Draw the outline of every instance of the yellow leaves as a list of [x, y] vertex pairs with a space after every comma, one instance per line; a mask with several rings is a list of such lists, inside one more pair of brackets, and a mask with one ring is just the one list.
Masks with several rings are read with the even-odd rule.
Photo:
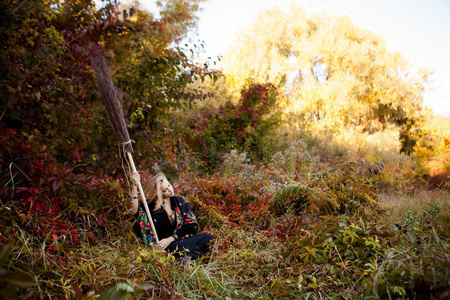
[[303, 248], [305, 249], [305, 253], [304, 251], [300, 256], [300, 260], [301, 258], [306, 265], [310, 260], [311, 260], [315, 259], [317, 256], [316, 251], [317, 253], [317, 249], [313, 247], [313, 248], [307, 246], [307, 247]]
[[307, 286], [310, 288], [317, 288], [318, 286], [317, 281], [314, 275], [313, 277], [312, 275], [311, 279], [311, 283]]
[[[300, 9], [293, 6], [290, 11], [286, 12], [275, 9], [263, 13], [254, 25], [240, 35], [231, 51], [224, 56], [225, 73], [231, 75], [230, 84], [235, 85], [242, 85], [245, 79], [252, 81], [280, 83], [280, 91], [291, 100], [291, 107], [285, 108], [286, 113], [314, 114], [317, 121], [333, 122], [335, 126], [349, 125], [351, 119], [358, 117], [358, 123], [366, 125], [372, 121], [384, 124], [392, 119], [400, 119], [405, 117], [394, 113], [393, 109], [383, 112], [377, 112], [378, 104], [392, 105], [408, 115], [412, 115], [420, 107], [417, 103], [421, 98], [421, 86], [424, 81], [419, 79], [417, 88], [405, 75], [403, 59], [397, 54], [388, 52], [383, 38], [354, 25], [348, 17], [337, 17], [324, 13], [313, 16], [308, 19]], [[332, 83], [332, 90], [327, 86]], [[384, 115], [384, 121], [380, 121]]]
[[27, 38], [27, 40], [28, 44], [32, 47], [34, 47], [35, 44], [33, 39], [31, 38]]
[[363, 239], [365, 243], [366, 246], [371, 247], [375, 250], [377, 249], [381, 249], [382, 248], [377, 237], [375, 235], [375, 239], [372, 237], [368, 237], [370, 238], [363, 237]]
[[160, 250], [154, 247], [149, 248], [147, 247], [143, 247], [137, 252], [136, 257], [136, 263], [139, 263], [148, 262], [155, 258], [156, 258], [163, 263], [165, 263], [169, 257], [165, 251], [164, 250]]
[[356, 243], [359, 238], [357, 233], [356, 233], [353, 231], [347, 229], [349, 228], [342, 230], [339, 231], [343, 234], [343, 242], [350, 242], [352, 245]]
[[278, 279], [276, 280], [272, 283], [271, 287], [274, 291], [276, 295], [279, 295], [280, 293], [280, 283]]
[[33, 215], [31, 214], [25, 214], [22, 210], [18, 209], [20, 210], [17, 210], [17, 214], [20, 218], [21, 221], [24, 225], [27, 222], [31, 222], [33, 218]]
[[[9, 85], [8, 84], [7, 88], [10, 93], [15, 93], [16, 91], [16, 89], [13, 87]], [[19, 87], [17, 87], [18, 92], [19, 91], [21, 91], [19, 89], [21, 88]]]
[[47, 12], [43, 11], [42, 14], [42, 15], [45, 19], [48, 23], [49, 22], [53, 19], [56, 19], [56, 14], [52, 13], [50, 12], [52, 11]]

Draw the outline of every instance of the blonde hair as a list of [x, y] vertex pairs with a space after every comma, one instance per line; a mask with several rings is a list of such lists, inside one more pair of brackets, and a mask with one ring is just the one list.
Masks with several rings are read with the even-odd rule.
[[164, 180], [167, 180], [166, 176], [162, 173], [158, 173], [158, 174], [152, 176], [148, 178], [143, 182], [142, 187], [145, 194], [145, 196], [149, 204], [154, 204], [153, 211], [157, 211], [160, 210], [163, 204], [163, 194], [161, 190], [161, 185]]

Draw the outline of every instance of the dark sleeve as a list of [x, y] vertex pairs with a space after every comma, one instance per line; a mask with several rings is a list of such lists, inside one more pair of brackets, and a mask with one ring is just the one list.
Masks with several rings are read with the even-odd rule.
[[184, 199], [180, 197], [176, 197], [176, 201], [174, 201], [177, 206], [175, 210], [177, 214], [177, 228], [175, 232], [179, 239], [197, 234], [199, 227], [198, 222], [188, 202]]

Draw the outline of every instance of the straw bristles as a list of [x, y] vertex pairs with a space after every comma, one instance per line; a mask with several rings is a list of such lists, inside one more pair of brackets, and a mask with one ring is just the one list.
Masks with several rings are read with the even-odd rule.
[[102, 101], [105, 107], [112, 125], [115, 131], [123, 145], [124, 151], [132, 152], [133, 150], [124, 116], [122, 104], [122, 96], [115, 86], [110, 73], [107, 62], [103, 55], [99, 46], [97, 47], [91, 47], [90, 52], [90, 60], [95, 71], [98, 84], [100, 88], [102, 96]]

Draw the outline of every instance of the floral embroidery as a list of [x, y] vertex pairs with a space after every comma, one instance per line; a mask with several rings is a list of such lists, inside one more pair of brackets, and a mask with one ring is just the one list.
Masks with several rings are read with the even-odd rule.
[[[185, 225], [191, 224], [198, 228], [198, 222], [190, 207], [189, 203], [184, 199], [177, 196], [175, 200], [178, 204], [175, 209], [177, 224], [174, 233], [181, 229]], [[139, 206], [139, 222], [140, 228], [142, 235], [142, 239], [145, 244], [152, 246], [156, 245], [155, 239], [152, 232], [150, 223], [148, 221], [147, 216], [144, 210]], [[193, 234], [188, 234], [186, 235], [179, 238], [182, 239], [195, 235]]]
[[139, 206], [139, 221], [142, 237], [143, 242], [152, 246], [156, 245], [155, 240], [152, 233], [150, 224], [148, 221], [146, 214], [143, 209], [142, 210]]

